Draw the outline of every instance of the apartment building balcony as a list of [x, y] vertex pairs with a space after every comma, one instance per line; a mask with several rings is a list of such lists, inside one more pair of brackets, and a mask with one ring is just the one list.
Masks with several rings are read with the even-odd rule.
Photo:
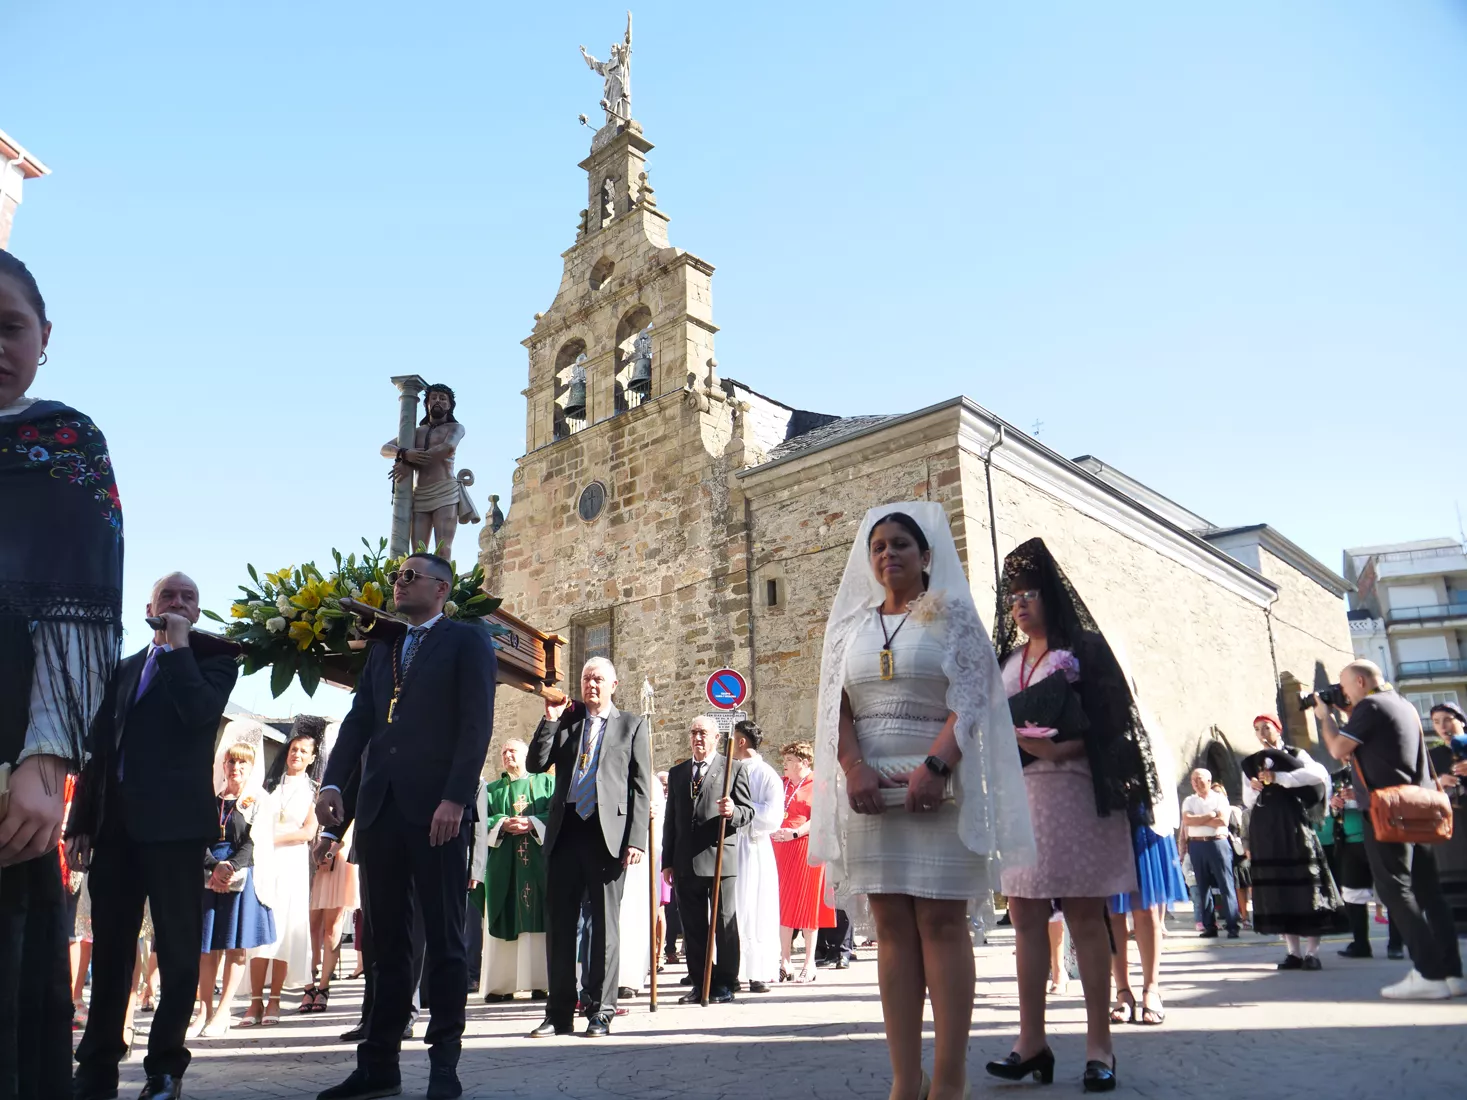
[[1460, 680], [1467, 679], [1467, 659], [1442, 659], [1438, 660], [1396, 662], [1396, 677], [1397, 682], [1431, 680]]

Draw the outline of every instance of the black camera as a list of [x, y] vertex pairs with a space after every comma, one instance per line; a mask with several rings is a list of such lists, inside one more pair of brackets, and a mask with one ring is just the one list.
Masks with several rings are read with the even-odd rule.
[[1299, 695], [1299, 711], [1308, 711], [1314, 708], [1316, 701], [1322, 702], [1329, 706], [1343, 709], [1348, 707], [1349, 703], [1340, 684], [1333, 684], [1311, 693]]

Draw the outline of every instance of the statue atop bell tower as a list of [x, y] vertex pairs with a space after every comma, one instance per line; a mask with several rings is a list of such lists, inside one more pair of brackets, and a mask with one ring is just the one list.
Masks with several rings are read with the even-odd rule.
[[625, 123], [631, 120], [631, 100], [630, 61], [632, 49], [632, 19], [629, 11], [624, 42], [611, 44], [609, 59], [603, 63], [588, 53], [583, 45], [578, 48], [588, 67], [604, 79], [604, 94], [600, 104], [606, 115], [606, 124]]

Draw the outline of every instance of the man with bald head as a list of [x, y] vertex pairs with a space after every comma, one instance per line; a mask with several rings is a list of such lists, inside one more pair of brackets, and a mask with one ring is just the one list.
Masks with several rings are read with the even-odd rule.
[[[1438, 1000], [1467, 994], [1451, 907], [1441, 890], [1435, 852], [1431, 846], [1383, 842], [1375, 836], [1368, 812], [1364, 816], [1364, 845], [1378, 895], [1405, 939], [1414, 967], [1404, 978], [1380, 990], [1383, 998], [1399, 1000]], [[1432, 787], [1421, 718], [1415, 707], [1393, 690], [1375, 664], [1360, 659], [1347, 665], [1340, 674], [1340, 685], [1349, 704], [1349, 718], [1340, 725], [1328, 705], [1316, 699], [1315, 712], [1323, 743], [1335, 759], [1348, 760], [1368, 791], [1407, 785]]]
[[77, 866], [88, 864], [93, 927], [92, 998], [86, 1031], [78, 1048], [73, 1097], [86, 1100], [117, 1096], [118, 1066], [125, 1053], [123, 1031], [144, 904], [149, 903], [162, 990], [151, 1028], [144, 1068], [148, 1080], [139, 1100], [178, 1097], [190, 1056], [183, 1045], [197, 989], [202, 938], [201, 878], [205, 848], [220, 833], [213, 779], [214, 747], [220, 721], [238, 673], [232, 655], [199, 655], [191, 645], [190, 630], [201, 614], [198, 586], [183, 573], [172, 573], [156, 581], [145, 612], [161, 623], [146, 646], [117, 665], [88, 739], [89, 760], [79, 786], [67, 832], [70, 857]]

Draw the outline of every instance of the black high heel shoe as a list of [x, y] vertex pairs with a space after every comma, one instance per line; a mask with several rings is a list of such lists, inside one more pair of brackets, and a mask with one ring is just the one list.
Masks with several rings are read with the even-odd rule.
[[986, 1065], [986, 1071], [991, 1075], [1005, 1080], [1018, 1081], [1032, 1074], [1034, 1079], [1043, 1084], [1049, 1084], [1053, 1082], [1055, 1060], [1052, 1051], [1046, 1047], [1036, 1054], [1027, 1059], [1021, 1059], [1017, 1052], [1012, 1052], [1002, 1061], [989, 1061]]
[[1113, 1091], [1116, 1087], [1116, 1058], [1113, 1053], [1109, 1063], [1096, 1060], [1087, 1061], [1082, 1078], [1083, 1091], [1088, 1092], [1100, 1092]]

